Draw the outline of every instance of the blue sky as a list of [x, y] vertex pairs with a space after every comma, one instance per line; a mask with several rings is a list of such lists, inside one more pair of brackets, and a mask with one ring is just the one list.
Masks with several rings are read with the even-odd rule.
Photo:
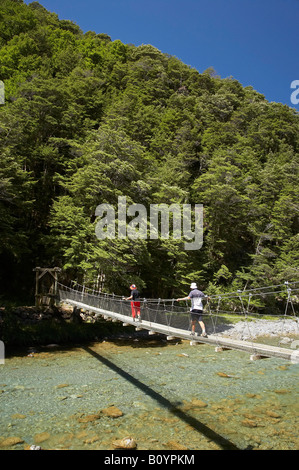
[[[244, 86], [250, 85], [257, 91], [265, 96], [267, 100], [279, 102], [299, 110], [299, 104], [291, 102], [291, 94], [299, 102], [299, 36], [298, 32], [299, 8], [299, 0], [150, 0], [146, 1], [138, 0], [39, 0], [47, 10], [57, 13], [60, 19], [68, 19], [77, 23], [84, 32], [91, 31], [108, 34], [112, 40], [120, 39], [125, 44], [131, 43], [137, 46], [143, 44], [151, 44], [163, 52], [176, 56], [185, 63], [201, 72], [212, 66], [222, 78], [232, 76]], [[290, 84], [297, 79], [296, 88], [292, 89]]]

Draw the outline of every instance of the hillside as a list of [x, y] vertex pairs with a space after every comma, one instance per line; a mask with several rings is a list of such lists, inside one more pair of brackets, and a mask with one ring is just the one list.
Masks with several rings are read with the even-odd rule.
[[[27, 6], [22, 0], [0, 0], [0, 78], [5, 84], [5, 104], [0, 106], [0, 227], [1, 235], [0, 258], [0, 281], [3, 301], [18, 295], [23, 300], [33, 288], [33, 267], [38, 266], [58, 266], [63, 268], [62, 281], [76, 280], [98, 288], [103, 280], [107, 292], [127, 293], [129, 282], [136, 282], [146, 296], [170, 298], [186, 291], [193, 280], [211, 292], [281, 283], [298, 279], [298, 166], [299, 122], [298, 113], [288, 106], [268, 101], [251, 87], [244, 87], [232, 77], [221, 78], [211, 69], [200, 72], [149, 45], [136, 46], [112, 40], [107, 34], [81, 31], [80, 27], [49, 12], [36, 1]], [[95, 235], [95, 208], [102, 203], [117, 205], [118, 196], [126, 196], [128, 204], [137, 203], [147, 206], [156, 203], [204, 204], [204, 244], [200, 250], [185, 251], [182, 241], [173, 239], [99, 240]]]

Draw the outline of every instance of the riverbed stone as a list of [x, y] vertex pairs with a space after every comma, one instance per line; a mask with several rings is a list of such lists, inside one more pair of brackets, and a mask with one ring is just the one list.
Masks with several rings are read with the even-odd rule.
[[18, 413], [14, 414], [10, 417], [13, 419], [25, 419], [26, 417], [25, 415]]
[[113, 441], [112, 444], [116, 449], [136, 449], [137, 445], [137, 442], [131, 437], [126, 437], [121, 439]]
[[200, 408], [200, 409], [205, 408], [209, 405], [205, 402], [201, 400], [196, 398], [192, 398], [190, 402], [188, 402], [184, 400], [183, 402], [184, 404], [182, 408], [184, 411], [188, 411]]
[[6, 438], [0, 442], [0, 447], [11, 447], [18, 444], [24, 443], [24, 440], [19, 437], [9, 437], [7, 438]]
[[101, 414], [99, 411], [99, 413], [87, 415], [82, 417], [78, 418], [78, 422], [82, 423], [86, 423], [93, 422], [99, 419], [100, 419]]
[[267, 410], [266, 413], [266, 415], [272, 418], [276, 418], [277, 419], [281, 417], [279, 414], [274, 411], [270, 410]]
[[103, 415], [106, 416], [113, 418], [117, 418], [123, 416], [123, 412], [118, 408], [116, 406], [112, 405], [112, 406], [106, 408], [102, 410]]
[[164, 445], [167, 449], [168, 450], [188, 450], [188, 447], [179, 442], [174, 440], [170, 440], [165, 444]]
[[243, 420], [242, 419], [241, 423], [243, 426], [251, 428], [254, 428], [258, 426], [256, 422], [254, 420], [247, 418]]
[[34, 436], [34, 442], [37, 444], [39, 444], [45, 441], [50, 438], [50, 434], [47, 432], [41, 432], [43, 433], [39, 433]]
[[95, 436], [90, 437], [84, 440], [83, 442], [86, 444], [92, 444], [100, 440], [99, 436], [95, 435]]

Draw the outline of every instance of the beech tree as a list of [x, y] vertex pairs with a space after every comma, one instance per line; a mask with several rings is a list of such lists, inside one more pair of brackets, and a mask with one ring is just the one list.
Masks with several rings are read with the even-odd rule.
[[[270, 103], [252, 87], [244, 87], [232, 77], [220, 78], [212, 68], [201, 73], [150, 45], [135, 46], [112, 40], [107, 34], [90, 31], [84, 34], [79, 26], [48, 11], [36, 1], [28, 5], [21, 0], [1, 0], [0, 31], [0, 78], [5, 84], [5, 104], [0, 106], [0, 213], [1, 219], [0, 282], [8, 299], [15, 291], [33, 292], [32, 269], [36, 266], [61, 266], [65, 283], [73, 279], [94, 287], [100, 276], [107, 292], [123, 293], [130, 281], [138, 283], [145, 296], [168, 297], [184, 292], [194, 279], [211, 292], [292, 281], [298, 279], [298, 169], [299, 117], [295, 110], [279, 103]], [[116, 206], [119, 196], [126, 197], [128, 204], [140, 203], [149, 211], [151, 204], [204, 204], [203, 248], [192, 252], [185, 250], [183, 241], [171, 238], [145, 239], [97, 239], [95, 232], [97, 221], [95, 210], [100, 203]]]

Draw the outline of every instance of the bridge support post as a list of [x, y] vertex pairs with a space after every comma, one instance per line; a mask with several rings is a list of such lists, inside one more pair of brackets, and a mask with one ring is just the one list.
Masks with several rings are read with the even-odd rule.
[[222, 346], [219, 346], [215, 347], [215, 352], [220, 352], [228, 350], [230, 350], [230, 348]]
[[250, 356], [250, 360], [253, 361], [267, 358], [269, 356], [265, 356], [258, 354], [254, 354]]

